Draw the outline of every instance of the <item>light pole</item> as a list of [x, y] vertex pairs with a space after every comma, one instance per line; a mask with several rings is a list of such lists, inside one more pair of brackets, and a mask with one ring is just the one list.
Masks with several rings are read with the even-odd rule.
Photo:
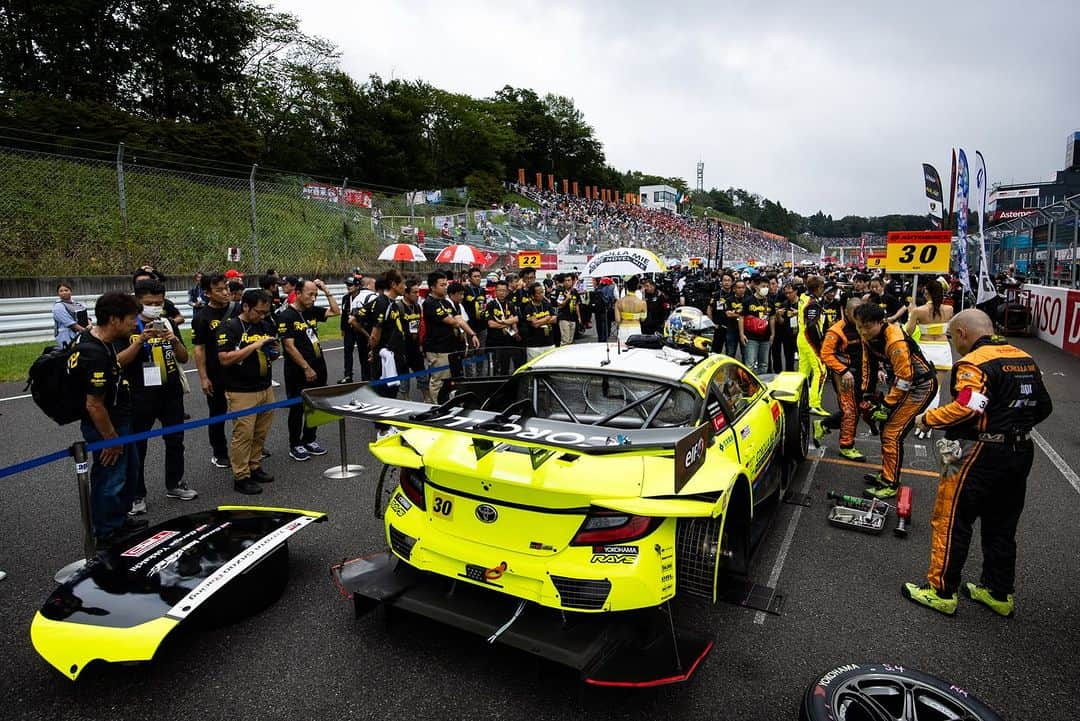
[[718, 233], [716, 237], [716, 261], [717, 271], [721, 270], [723, 265], [724, 245], [725, 236], [724, 231], [723, 224], [718, 222]]

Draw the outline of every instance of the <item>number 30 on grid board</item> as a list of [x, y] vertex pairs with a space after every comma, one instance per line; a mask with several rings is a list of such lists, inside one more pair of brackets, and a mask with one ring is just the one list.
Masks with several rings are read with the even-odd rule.
[[950, 231], [893, 231], [888, 233], [886, 260], [886, 268], [889, 272], [910, 273], [945, 273], [949, 271], [950, 262], [952, 235]]

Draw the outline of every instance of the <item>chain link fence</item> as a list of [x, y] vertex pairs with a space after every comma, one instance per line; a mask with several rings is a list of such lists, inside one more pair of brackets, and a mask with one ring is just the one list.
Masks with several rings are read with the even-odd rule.
[[[370, 208], [344, 202], [344, 192], [328, 200], [312, 190], [329, 186], [309, 178], [259, 172], [258, 168], [177, 167], [176, 163], [154, 162], [118, 147], [114, 158], [105, 157], [104, 151], [79, 149], [77, 156], [0, 145], [0, 246], [8, 276], [112, 275], [149, 263], [174, 274], [233, 266], [254, 273], [269, 267], [312, 274], [349, 268], [378, 253]], [[360, 194], [370, 204], [379, 205], [373, 194]]]

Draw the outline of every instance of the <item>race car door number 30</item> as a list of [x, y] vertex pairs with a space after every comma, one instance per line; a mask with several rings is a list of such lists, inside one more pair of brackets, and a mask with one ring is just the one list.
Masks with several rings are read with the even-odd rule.
[[433, 497], [433, 503], [432, 508], [434, 515], [447, 519], [451, 519], [453, 511], [453, 500], [436, 494]]

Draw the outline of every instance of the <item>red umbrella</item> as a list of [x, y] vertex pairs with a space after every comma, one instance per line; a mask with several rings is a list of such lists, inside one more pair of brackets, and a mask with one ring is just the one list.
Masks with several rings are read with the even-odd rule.
[[483, 266], [487, 264], [487, 260], [484, 253], [471, 246], [467, 245], [452, 244], [443, 249], [437, 256], [434, 262], [441, 263], [450, 263]]
[[398, 243], [387, 246], [379, 255], [377, 260], [389, 261], [412, 262], [419, 262], [427, 260], [421, 249], [415, 245], [404, 243]]

